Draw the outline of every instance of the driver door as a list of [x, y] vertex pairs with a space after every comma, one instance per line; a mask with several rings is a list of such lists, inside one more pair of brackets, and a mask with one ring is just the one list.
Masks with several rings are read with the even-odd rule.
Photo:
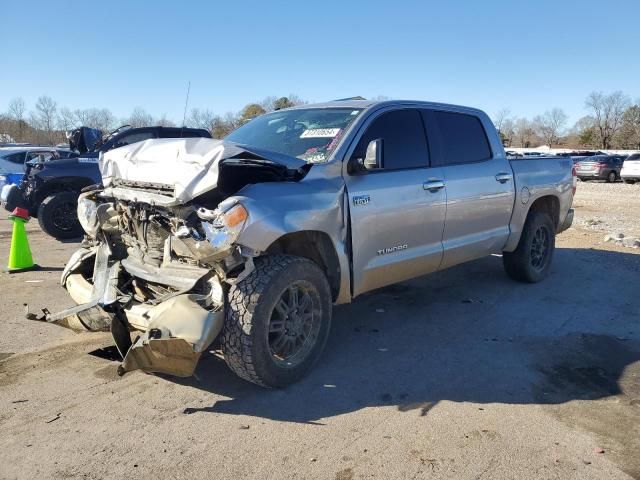
[[446, 200], [442, 169], [438, 167], [431, 167], [424, 126], [420, 114], [417, 110], [409, 108], [387, 111], [379, 115], [370, 122], [351, 157], [350, 166], [360, 164], [369, 143], [374, 140], [382, 139], [382, 164], [375, 170], [358, 170], [345, 176], [348, 194], [350, 215], [353, 263], [353, 296], [378, 288], [432, 272], [439, 268], [443, 256], [442, 236], [444, 227]]

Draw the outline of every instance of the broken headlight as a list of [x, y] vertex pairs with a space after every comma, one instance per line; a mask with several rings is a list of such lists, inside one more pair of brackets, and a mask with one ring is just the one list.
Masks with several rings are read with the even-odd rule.
[[97, 212], [97, 204], [82, 193], [78, 199], [77, 212], [79, 222], [86, 233], [93, 237], [95, 237], [98, 231], [99, 227]]
[[216, 250], [226, 250], [235, 242], [242, 231], [248, 217], [248, 212], [241, 204], [237, 203], [230, 208], [224, 211], [217, 210], [213, 212], [201, 209], [198, 212], [199, 217], [204, 220], [202, 226], [208, 241]]

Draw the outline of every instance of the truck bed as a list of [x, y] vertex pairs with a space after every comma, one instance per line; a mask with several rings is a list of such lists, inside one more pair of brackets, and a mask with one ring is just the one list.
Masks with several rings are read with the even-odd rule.
[[570, 158], [553, 156], [531, 158], [519, 158], [509, 159], [514, 176], [515, 199], [510, 225], [511, 234], [504, 251], [513, 251], [517, 246], [526, 217], [530, 207], [538, 198], [548, 195], [553, 195], [559, 199], [559, 217], [557, 221], [558, 229], [564, 224], [573, 200], [574, 178], [572, 174], [573, 165]]

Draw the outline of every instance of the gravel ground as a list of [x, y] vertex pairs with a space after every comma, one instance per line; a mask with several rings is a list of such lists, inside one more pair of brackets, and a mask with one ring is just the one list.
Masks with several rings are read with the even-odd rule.
[[611, 233], [622, 233], [626, 236], [640, 237], [640, 184], [607, 183], [596, 181], [578, 182], [577, 193], [573, 203], [576, 210], [576, 222], [583, 227], [606, 234]]
[[[579, 183], [576, 202], [576, 226], [559, 236], [551, 274], [542, 284], [524, 285], [509, 281], [495, 256], [362, 296], [353, 304], [335, 308], [332, 332], [322, 361], [303, 381], [285, 390], [263, 390], [233, 376], [215, 352], [203, 356], [195, 378], [183, 379], [133, 372], [118, 378], [109, 334], [77, 334], [56, 326], [24, 319], [25, 302], [34, 313], [45, 306], [54, 311], [71, 305], [67, 294], [57, 285], [58, 273], [77, 244], [56, 242], [39, 232], [35, 221], [29, 224], [31, 247], [42, 271], [0, 276], [3, 305], [0, 344], [0, 478], [229, 478], [234, 479], [299, 478], [346, 480], [366, 478], [500, 478], [617, 479], [640, 478], [640, 295], [640, 250], [602, 241], [609, 230], [640, 234], [640, 186]], [[6, 263], [10, 223], [0, 219], [0, 262]], [[584, 226], [588, 219], [606, 221], [606, 227]]]

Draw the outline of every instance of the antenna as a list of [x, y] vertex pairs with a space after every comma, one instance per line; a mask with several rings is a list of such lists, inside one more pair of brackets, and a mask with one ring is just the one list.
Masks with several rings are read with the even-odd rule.
[[182, 128], [184, 128], [186, 119], [186, 116], [189, 98], [190, 88], [190, 82], [189, 80], [188, 85], [186, 97], [184, 111], [183, 117]]

